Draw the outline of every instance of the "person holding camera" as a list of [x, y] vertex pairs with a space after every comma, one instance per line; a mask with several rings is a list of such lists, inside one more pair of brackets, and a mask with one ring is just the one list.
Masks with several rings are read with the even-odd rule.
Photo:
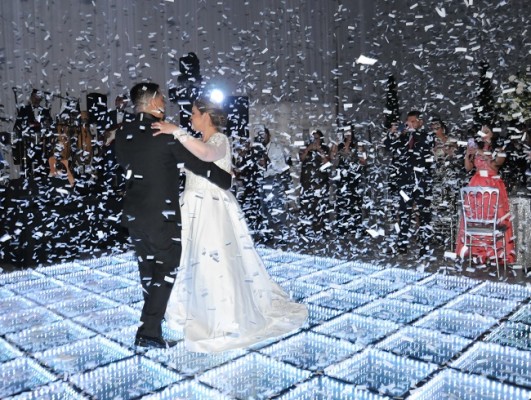
[[[499, 174], [500, 167], [504, 164], [506, 156], [502, 149], [498, 143], [498, 138], [490, 125], [483, 125], [478, 138], [469, 140], [464, 160], [464, 166], [467, 171], [476, 170], [470, 181], [468, 186], [477, 186], [499, 188], [499, 193], [498, 210], [497, 214], [500, 221], [500, 228], [503, 228], [505, 232], [506, 252], [506, 259], [508, 263], [514, 263], [516, 259], [515, 244], [513, 234], [513, 229], [510, 214], [510, 210], [509, 201], [505, 185]], [[495, 259], [494, 251], [492, 246], [475, 246], [472, 248], [473, 254], [481, 264], [482, 263]], [[456, 246], [456, 254], [463, 259], [468, 253], [468, 248], [464, 246], [464, 232], [463, 221], [460, 220], [459, 228]], [[486, 242], [491, 239], [485, 238]]]
[[264, 163], [264, 176], [261, 194], [261, 205], [266, 227], [268, 231], [268, 236], [271, 238], [276, 236], [279, 242], [283, 242], [287, 237], [288, 233], [285, 228], [288, 215], [288, 204], [287, 193], [291, 186], [290, 168], [291, 164], [290, 150], [277, 136], [274, 141], [268, 128], [264, 127], [264, 131], [259, 134], [259, 140], [263, 145], [265, 150], [263, 159]]
[[363, 193], [362, 182], [367, 162], [363, 144], [357, 141], [353, 134], [353, 129], [350, 125], [343, 133], [343, 142], [333, 145], [330, 154], [330, 159], [335, 168], [335, 175], [332, 179], [336, 182], [335, 199], [335, 206], [336, 218], [335, 223], [338, 233], [345, 235], [351, 235], [358, 240], [363, 232], [362, 217], [362, 211]]
[[385, 134], [383, 141], [383, 145], [391, 157], [388, 167], [388, 183], [389, 195], [393, 196], [398, 194], [399, 189], [398, 182], [398, 167], [405, 143], [401, 143], [408, 138], [404, 134], [406, 126], [403, 122], [396, 121], [391, 124], [390, 129]]
[[312, 141], [300, 152], [299, 156], [301, 163], [301, 183], [300, 206], [301, 215], [299, 227], [300, 233], [304, 235], [321, 232], [325, 227], [326, 210], [328, 206], [329, 190], [329, 171], [328, 167], [330, 159], [330, 149], [324, 142], [324, 135], [319, 129], [312, 133]]

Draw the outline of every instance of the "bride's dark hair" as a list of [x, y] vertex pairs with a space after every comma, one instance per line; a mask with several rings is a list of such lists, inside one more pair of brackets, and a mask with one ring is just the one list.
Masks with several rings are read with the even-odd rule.
[[[486, 123], [482, 125], [486, 126], [492, 133], [492, 136], [490, 140], [490, 151], [493, 151], [498, 148], [502, 147], [503, 143], [498, 132], [493, 124]], [[475, 139], [479, 149], [484, 150], [486, 146], [485, 139], [481, 137]]]
[[226, 125], [227, 121], [227, 116], [222, 106], [218, 103], [212, 101], [205, 98], [199, 98], [194, 101], [194, 104], [201, 113], [201, 114], [208, 113], [214, 126], [221, 132], [223, 131]]

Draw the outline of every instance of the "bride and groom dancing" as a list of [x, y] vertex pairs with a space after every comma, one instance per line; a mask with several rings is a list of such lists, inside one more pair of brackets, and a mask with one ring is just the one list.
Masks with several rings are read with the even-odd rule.
[[[122, 222], [128, 229], [137, 256], [144, 301], [135, 342], [135, 346], [163, 348], [170, 347], [176, 343], [163, 338], [161, 324], [164, 318], [170, 328], [183, 328], [186, 348], [191, 351], [211, 353], [249, 346], [263, 340], [281, 335], [300, 327], [306, 320], [308, 313], [304, 305], [292, 302], [282, 288], [271, 280], [262, 261], [256, 251], [239, 205], [229, 189], [231, 185], [231, 151], [229, 139], [220, 132], [226, 121], [221, 106], [199, 98], [193, 105], [191, 120], [193, 129], [202, 133], [202, 140], [191, 137], [174, 125], [162, 121], [165, 110], [165, 101], [158, 85], [154, 83], [139, 83], [131, 89], [130, 97], [135, 107], [135, 119], [123, 125], [116, 136], [117, 159], [126, 172], [126, 186]], [[186, 169], [186, 183], [182, 198], [179, 198], [180, 168]]]

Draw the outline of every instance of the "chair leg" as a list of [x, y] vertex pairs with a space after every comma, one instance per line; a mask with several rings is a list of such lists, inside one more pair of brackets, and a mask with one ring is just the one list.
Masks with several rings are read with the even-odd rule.
[[498, 253], [497, 239], [495, 235], [492, 236], [493, 246], [492, 246], [493, 248], [495, 257], [497, 272], [497, 277], [500, 278], [499, 262]]
[[468, 246], [468, 253], [469, 263], [468, 267], [471, 268], [472, 252], [472, 238], [471, 236], [469, 237], [470, 243], [471, 244], [467, 245], [467, 236], [465, 234], [465, 241], [464, 245], [466, 249]]
[[507, 273], [507, 255], [506, 253], [507, 249], [505, 237], [505, 233], [502, 237], [503, 252], [503, 256], [504, 268], [505, 273]]
[[498, 256], [497, 251], [495, 251], [496, 263], [497, 273], [497, 277], [500, 278], [500, 269]]
[[453, 253], [454, 250], [455, 242], [454, 233], [454, 229], [453, 218], [451, 218], [450, 221], [450, 248]]

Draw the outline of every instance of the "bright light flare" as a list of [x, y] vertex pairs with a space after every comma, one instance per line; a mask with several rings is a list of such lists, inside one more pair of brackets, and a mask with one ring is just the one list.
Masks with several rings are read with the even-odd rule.
[[218, 89], [213, 89], [210, 95], [210, 100], [216, 103], [222, 103], [225, 97], [222, 91]]

